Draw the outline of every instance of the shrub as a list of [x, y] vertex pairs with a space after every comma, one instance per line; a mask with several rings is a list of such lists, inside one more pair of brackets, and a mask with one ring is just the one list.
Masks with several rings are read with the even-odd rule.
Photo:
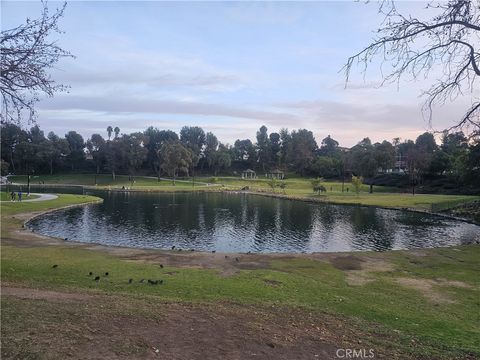
[[318, 178], [311, 181], [311, 182], [314, 193], [318, 193], [325, 192], [327, 191], [325, 187], [325, 186], [321, 185], [324, 180], [323, 178]]
[[358, 195], [360, 191], [361, 187], [361, 186], [363, 183], [363, 177], [359, 176], [360, 177], [354, 176], [352, 176], [352, 180], [351, 181], [355, 191], [357, 194]]

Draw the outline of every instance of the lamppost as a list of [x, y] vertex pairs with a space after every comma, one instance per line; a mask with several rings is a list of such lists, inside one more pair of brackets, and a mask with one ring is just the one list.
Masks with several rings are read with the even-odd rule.
[[30, 174], [28, 174], [27, 177], [27, 193], [29, 196], [30, 192]]
[[30, 175], [29, 173], [27, 176], [27, 196], [31, 195], [30, 194], [30, 182], [31, 176], [35, 175], [34, 174], [34, 170], [32, 170]]

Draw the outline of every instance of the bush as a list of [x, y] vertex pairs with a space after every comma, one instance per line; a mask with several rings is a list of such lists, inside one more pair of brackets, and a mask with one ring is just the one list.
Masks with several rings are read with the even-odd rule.
[[351, 181], [355, 191], [357, 194], [358, 195], [360, 191], [361, 187], [361, 186], [363, 183], [363, 177], [359, 176], [360, 177], [354, 176], [352, 176], [352, 180]]
[[311, 182], [314, 193], [318, 193], [325, 192], [327, 191], [325, 187], [325, 186], [321, 185], [324, 180], [323, 178], [318, 178], [311, 181]]

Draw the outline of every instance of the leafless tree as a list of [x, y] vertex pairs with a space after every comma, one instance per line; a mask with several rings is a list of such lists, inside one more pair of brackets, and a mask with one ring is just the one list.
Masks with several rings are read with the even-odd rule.
[[478, 85], [480, 78], [480, 0], [451, 0], [447, 2], [429, 2], [425, 9], [433, 14], [429, 20], [422, 20], [409, 15], [404, 17], [397, 9], [393, 0], [385, 0], [380, 3], [379, 12], [384, 15], [384, 20], [377, 31], [377, 36], [370, 45], [348, 59], [344, 67], [347, 85], [354, 65], [360, 65], [364, 76], [369, 65], [375, 58], [379, 58], [383, 81], [381, 85], [389, 83], [399, 83], [402, 78], [425, 79], [430, 76], [436, 78], [430, 88], [421, 93], [426, 99], [423, 110], [432, 125], [432, 109], [435, 104], [442, 105], [447, 101], [453, 101], [461, 95], [471, 96], [471, 105], [449, 130], [460, 128], [469, 128], [474, 133], [480, 133], [480, 89]]
[[73, 56], [68, 52], [64, 50], [54, 41], [49, 38], [54, 33], [62, 33], [58, 26], [58, 21], [63, 15], [66, 3], [51, 15], [46, 2], [42, 2], [43, 7], [41, 16], [37, 19], [27, 19], [25, 23], [15, 28], [1, 32], [0, 41], [0, 69], [1, 73], [0, 80], [0, 90], [2, 97], [2, 110], [0, 116], [2, 122], [20, 122], [25, 114], [29, 122], [34, 121], [36, 116], [35, 105], [40, 99], [41, 95], [53, 96], [55, 92], [67, 90], [66, 86], [55, 83], [48, 72], [61, 58]]

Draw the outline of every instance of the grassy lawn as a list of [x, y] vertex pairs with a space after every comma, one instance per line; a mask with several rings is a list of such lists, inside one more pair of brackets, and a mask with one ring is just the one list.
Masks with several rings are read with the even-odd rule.
[[[362, 185], [360, 195], [354, 194], [351, 183], [345, 183], [342, 193], [342, 183], [328, 181], [323, 183], [328, 192], [320, 195], [313, 194], [310, 178], [291, 178], [285, 179], [286, 188], [285, 192], [280, 189], [275, 189], [274, 193], [300, 199], [305, 198], [321, 201], [343, 204], [354, 204], [439, 211], [480, 199], [480, 196], [423, 194], [412, 195], [408, 193], [403, 193], [397, 188], [374, 186], [374, 194], [369, 194], [369, 185]], [[193, 189], [203, 191], [238, 190], [248, 186], [250, 191], [266, 193], [272, 193], [268, 180], [264, 178], [252, 180], [245, 180], [233, 177], [202, 177], [196, 178], [196, 182], [214, 184], [218, 186], [197, 185], [193, 187], [191, 182], [177, 182], [176, 186], [172, 186], [171, 181], [162, 180], [158, 182], [156, 178], [136, 177], [136, 181], [132, 188], [136, 190], [157, 191], [189, 191]], [[31, 183], [44, 182], [51, 185], [77, 185], [94, 186], [94, 174], [70, 174], [68, 175], [48, 175], [35, 177]], [[114, 182], [110, 175], [99, 175], [98, 180], [98, 188], [117, 188], [132, 186], [127, 176], [118, 176]], [[26, 176], [14, 176], [9, 179], [17, 183], [26, 183]]]
[[453, 207], [461, 204], [480, 199], [479, 197], [464, 195], [449, 195], [427, 194], [419, 194], [415, 195], [407, 194], [383, 193], [367, 194], [369, 193], [362, 193], [358, 195], [341, 193], [333, 193], [323, 196], [321, 195], [317, 197], [330, 202], [342, 204], [356, 204], [389, 207], [394, 207], [418, 209], [431, 210], [437, 211]]
[[[158, 258], [148, 261], [122, 258], [108, 253], [90, 250], [83, 247], [55, 246], [19, 246], [2, 244], [1, 259], [2, 282], [23, 287], [73, 291], [89, 294], [104, 294], [120, 296], [128, 304], [131, 299], [146, 299], [171, 302], [199, 304], [224, 304], [229, 302], [246, 306], [258, 305], [290, 308], [308, 312], [318, 312], [362, 322], [363, 326], [388, 334], [398, 334], [398, 342], [395, 346], [412, 355], [447, 359], [467, 355], [480, 356], [478, 315], [479, 311], [479, 271], [480, 247], [476, 245], [444, 249], [433, 249], [417, 251], [395, 251], [383, 253], [361, 253], [321, 256], [270, 257], [263, 255], [241, 255], [238, 262], [232, 261], [238, 271], [227, 276], [216, 267], [201, 269], [191, 266], [170, 265], [172, 253], [152, 252]], [[94, 197], [73, 195], [60, 195], [59, 199], [37, 203], [2, 203], [2, 235], [11, 236], [10, 231], [18, 227], [20, 222], [10, 216], [25, 212], [39, 211], [75, 203], [92, 202]], [[156, 286], [140, 283], [139, 279], [163, 279], [165, 284]], [[189, 254], [194, 262], [196, 256], [208, 256], [226, 262], [221, 254]], [[8, 307], [6, 323], [13, 323], [8, 314], [18, 313], [13, 309]], [[89, 272], [102, 276], [99, 282], [94, 281]], [[265, 265], [241, 267], [243, 263], [252, 264], [259, 262]], [[12, 301], [9, 306], [22, 306]], [[116, 305], [122, 307], [122, 301]], [[160, 267], [159, 262], [166, 266]]]
[[[199, 178], [199, 180], [211, 183], [222, 184], [228, 187], [239, 188], [247, 186], [252, 190], [271, 190], [270, 185], [269, 187], [270, 180], [264, 178], [260, 178], [253, 180], [247, 180], [236, 177], [209, 177], [205, 178]], [[298, 195], [311, 196], [313, 192], [310, 178], [290, 177], [284, 180], [286, 186], [285, 193], [292, 195]], [[341, 193], [342, 189], [342, 183], [334, 181], [326, 181], [323, 183], [326, 188], [328, 193], [332, 192], [335, 193]], [[398, 188], [375, 186], [375, 192], [401, 192]], [[350, 183], [346, 182], [344, 186], [344, 191], [353, 191], [353, 187]], [[361, 192], [369, 192], [369, 185], [362, 185]], [[279, 188], [276, 192], [282, 192]]]
[[[130, 176], [118, 175], [114, 181], [111, 175], [103, 174], [97, 176], [97, 186], [101, 188], [105, 187], [106, 188], [110, 187], [119, 188], [123, 186], [135, 189], [140, 188], [154, 189], [158, 188], [161, 189], [170, 188], [174, 189], [179, 188], [192, 188], [193, 186], [192, 182], [177, 181], [174, 187], [171, 180], [159, 180], [153, 177], [134, 177], [135, 182], [132, 185], [132, 181], [128, 178]], [[45, 175], [33, 176], [31, 179], [31, 185], [37, 185], [41, 184], [50, 185], [72, 185], [95, 186], [95, 174], [65, 174], [63, 175]], [[20, 175], [9, 177], [9, 180], [15, 183], [23, 184], [27, 184], [27, 177]], [[196, 187], [201, 186], [197, 184]]]

